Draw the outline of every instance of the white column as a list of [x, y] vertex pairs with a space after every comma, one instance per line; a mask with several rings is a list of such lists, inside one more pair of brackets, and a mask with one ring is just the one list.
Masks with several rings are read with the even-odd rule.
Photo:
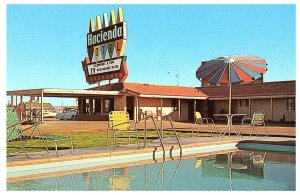
[[30, 95], [30, 104], [29, 102], [30, 106], [30, 121], [32, 121], [32, 95]]
[[163, 122], [162, 117], [163, 113], [162, 115], [163, 111], [163, 100], [161, 97], [161, 114], [160, 118], [161, 122], [161, 136], [163, 139]]
[[93, 99], [89, 98], [89, 115], [92, 115], [93, 113]]
[[41, 122], [44, 122], [44, 110], [43, 101], [44, 103], [43, 98], [43, 92], [42, 90], [41, 97]]
[[20, 117], [20, 121], [24, 120], [23, 119], [22, 113], [23, 107], [23, 97], [21, 94], [20, 99], [20, 114], [21, 112]]

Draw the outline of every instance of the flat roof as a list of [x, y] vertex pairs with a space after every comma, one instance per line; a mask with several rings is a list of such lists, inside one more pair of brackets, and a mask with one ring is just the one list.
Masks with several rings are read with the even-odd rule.
[[120, 95], [123, 93], [119, 91], [104, 91], [81, 89], [69, 89], [49, 88], [38, 88], [40, 89], [35, 89], [17, 90], [13, 90], [7, 91], [7, 95], [29, 96], [41, 96], [42, 93], [44, 97], [68, 97], [73, 98], [77, 97], [96, 96], [113, 96]]
[[[253, 83], [237, 85], [232, 85], [232, 99], [245, 99], [268, 98], [283, 98], [295, 97], [296, 95], [296, 83], [295, 79], [290, 81], [277, 81], [273, 82]], [[199, 90], [208, 95], [210, 101], [211, 100], [224, 100], [229, 98], [229, 86], [208, 86], [206, 87], [198, 87]]]
[[[116, 83], [85, 89], [65, 89], [45, 88], [35, 89], [17, 90], [7, 91], [7, 95], [39, 96], [43, 93], [43, 97], [91, 97], [112, 96], [121, 95], [126, 92], [134, 94], [140, 97], [153, 98], [168, 98], [191, 99], [195, 99], [224, 100], [229, 98], [229, 87], [227, 86], [194, 87], [168, 86], [150, 84], [130, 83]], [[293, 81], [282, 81], [259, 83], [254, 83], [238, 85], [232, 85], [232, 99], [271, 98], [296, 97], [295, 89], [296, 81], [292, 80]]]
[[134, 94], [140, 97], [153, 98], [164, 98], [195, 99], [204, 100], [208, 98], [208, 96], [195, 87], [173, 86], [157, 85], [153, 84], [131, 83], [112, 83], [114, 84], [110, 84], [91, 88], [88, 90], [96, 90], [94, 91], [101, 90], [107, 90], [105, 91], [117, 90]]

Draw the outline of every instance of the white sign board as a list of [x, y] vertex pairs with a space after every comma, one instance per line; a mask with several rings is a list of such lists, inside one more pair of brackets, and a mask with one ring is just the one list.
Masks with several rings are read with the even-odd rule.
[[111, 60], [103, 62], [102, 62], [91, 64], [88, 65], [88, 72], [89, 76], [94, 75], [100, 74], [102, 73], [116, 71], [120, 70], [121, 65], [122, 61], [122, 58], [118, 58], [118, 59]]

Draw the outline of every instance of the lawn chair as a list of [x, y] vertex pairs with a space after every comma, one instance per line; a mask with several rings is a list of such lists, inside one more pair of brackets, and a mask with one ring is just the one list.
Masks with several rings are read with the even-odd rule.
[[268, 129], [266, 127], [264, 119], [265, 121], [265, 113], [261, 112], [255, 112], [252, 117], [253, 118], [243, 118], [242, 121], [241, 126], [245, 125], [244, 123], [245, 121], [249, 121], [249, 125], [251, 126], [251, 130], [252, 130], [250, 134], [250, 138], [253, 132], [254, 134], [254, 131], [257, 136], [257, 133], [255, 127], [258, 126], [264, 126], [265, 128], [266, 133], [267, 131], [267, 137], [269, 133], [268, 134]]
[[192, 130], [192, 134], [193, 136], [193, 132], [196, 125], [197, 124], [199, 125], [206, 124], [210, 127], [212, 138], [213, 136], [212, 128], [213, 129], [214, 129], [216, 133], [216, 127], [213, 119], [211, 118], [202, 118], [202, 116], [200, 112], [195, 112], [194, 115], [195, 122], [193, 127]]
[[120, 133], [129, 133], [128, 141], [128, 145], [130, 142], [130, 133], [135, 133], [136, 135], [136, 139], [138, 144], [138, 148], [139, 148], [139, 144], [137, 128], [136, 127], [136, 123], [134, 120], [134, 126], [133, 130], [131, 127], [131, 123], [128, 112], [124, 111], [111, 111], [109, 114], [109, 119], [108, 123], [107, 136], [106, 143], [107, 141], [107, 146], [109, 146], [109, 130], [112, 130], [113, 135], [114, 149], [116, 149], [116, 142], [117, 134]]
[[[43, 123], [37, 123], [30, 126], [26, 128], [21, 128], [21, 123], [22, 123], [17, 116], [17, 113], [12, 110], [11, 108], [7, 108], [7, 118], [6, 122], [7, 128], [7, 142], [16, 141], [20, 141], [21, 152], [23, 150], [24, 150], [27, 157], [29, 158], [29, 156], [24, 143], [25, 140], [38, 139], [42, 140], [43, 143], [48, 154], [49, 152], [47, 145], [47, 140], [52, 140], [56, 143], [55, 144], [56, 155], [59, 157], [57, 141], [70, 141], [71, 143], [71, 154], [73, 154], [73, 145], [72, 141], [69, 137], [65, 137], [56, 135], [42, 134], [40, 129], [39, 126]], [[25, 135], [24, 132], [31, 130], [31, 132], [29, 135]], [[38, 134], [33, 134], [35, 132]]]

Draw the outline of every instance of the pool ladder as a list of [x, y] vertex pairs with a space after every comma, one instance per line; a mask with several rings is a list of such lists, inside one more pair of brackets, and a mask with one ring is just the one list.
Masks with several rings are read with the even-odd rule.
[[[174, 123], [170, 116], [169, 115], [165, 115], [164, 117], [163, 115], [163, 119], [167, 119], [170, 123], [173, 131], [175, 135], [177, 142], [178, 145], [180, 149], [180, 157], [182, 157], [182, 150], [181, 143], [178, 136], [176, 129], [174, 125]], [[172, 160], [174, 160], [172, 154], [172, 152], [174, 148], [174, 146], [171, 146], [170, 152], [170, 156]]]
[[[144, 125], [145, 123], [144, 134], [144, 148], [147, 148], [147, 123], [146, 123], [149, 118], [151, 119], [155, 127], [155, 129], [157, 133], [160, 143], [161, 148], [162, 146], [163, 153], [163, 157], [165, 160], [165, 150], [164, 145], [162, 139], [161, 133], [160, 133], [156, 123], [154, 119], [154, 116], [153, 115], [149, 115], [145, 118], [145, 122]], [[157, 148], [155, 148], [155, 150], [153, 152], [153, 159], [155, 159], [155, 153], [157, 150]]]
[[[162, 147], [163, 153], [163, 157], [165, 160], [165, 149], [162, 138], [163, 130], [162, 128], [160, 133], [158, 127], [156, 123], [153, 115], [149, 115], [145, 118], [144, 139], [144, 148], [147, 148], [147, 123], [146, 123], [149, 118], [151, 119], [154, 125], [160, 142], [160, 146]], [[178, 145], [180, 149], [180, 156], [182, 156], [182, 149], [180, 141], [173, 122], [170, 116], [168, 115], [164, 115], [161, 120], [164, 119], [170, 120], [169, 121], [170, 123], [173, 131], [175, 135], [177, 142]], [[174, 146], [171, 146], [170, 152], [170, 156], [172, 160], [173, 159], [172, 152], [174, 148]], [[155, 149], [153, 152], [153, 158], [155, 161], [155, 154], [157, 150], [157, 148], [155, 148]]]

